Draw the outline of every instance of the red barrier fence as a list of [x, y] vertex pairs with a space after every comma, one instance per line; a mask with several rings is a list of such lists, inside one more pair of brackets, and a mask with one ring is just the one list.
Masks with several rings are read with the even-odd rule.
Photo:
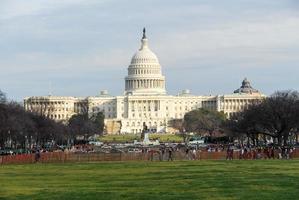
[[[157, 151], [152, 154], [148, 152], [149, 153], [72, 153], [58, 152], [54, 152], [40, 153], [41, 156], [38, 162], [45, 163], [54, 163], [77, 162], [88, 162], [111, 161], [126, 161], [159, 160], [168, 160], [169, 156], [167, 152], [163, 155]], [[197, 159], [204, 160], [222, 160], [226, 159], [226, 152], [209, 152], [205, 151], [197, 152], [196, 155], [190, 153], [186, 156], [185, 152], [179, 151], [173, 152], [173, 159], [176, 160]], [[35, 154], [21, 154], [19, 155], [0, 156], [0, 165], [7, 164], [18, 164], [35, 163]], [[290, 154], [290, 158], [299, 158], [299, 149], [297, 149]], [[239, 159], [239, 153], [234, 151], [234, 159]], [[278, 158], [278, 153], [275, 153], [275, 158]], [[261, 160], [267, 156], [261, 155]], [[244, 159], [251, 159], [253, 158], [248, 156]]]

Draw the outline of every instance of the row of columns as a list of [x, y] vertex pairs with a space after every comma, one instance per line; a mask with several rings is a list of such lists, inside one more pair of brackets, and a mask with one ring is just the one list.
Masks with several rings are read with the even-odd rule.
[[131, 89], [148, 88], [165, 88], [164, 81], [165, 80], [154, 79], [150, 79], [148, 80], [126, 80], [126, 89]]
[[161, 74], [161, 73], [160, 69], [129, 69], [129, 75], [142, 74]]
[[158, 100], [133, 100], [129, 102], [129, 110], [134, 112], [135, 111], [141, 112], [158, 111], [160, 110], [160, 101]]

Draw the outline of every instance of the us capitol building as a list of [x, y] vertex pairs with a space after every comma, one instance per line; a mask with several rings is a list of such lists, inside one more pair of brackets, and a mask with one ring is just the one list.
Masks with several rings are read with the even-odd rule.
[[198, 96], [191, 94], [189, 90], [184, 90], [178, 95], [168, 95], [165, 88], [165, 78], [162, 74], [161, 68], [157, 56], [150, 50], [144, 28], [140, 49], [134, 54], [128, 67], [128, 74], [125, 78], [125, 88], [124, 95], [120, 96], [110, 96], [107, 91], [101, 91], [100, 96], [88, 97], [73, 97], [51, 96], [26, 97], [24, 100], [24, 106], [26, 110], [44, 115], [54, 120], [67, 122], [69, 118], [73, 115], [86, 112], [90, 115], [101, 111], [105, 116], [105, 128], [106, 134], [114, 134], [141, 133], [144, 122], [152, 132], [169, 133], [176, 131], [169, 122], [174, 119], [182, 119], [185, 113], [198, 108], [204, 108], [224, 112], [228, 117], [252, 104], [261, 101], [265, 96], [258, 91], [252, 88], [249, 81], [245, 78], [240, 88], [235, 90], [233, 94], [210, 96]]

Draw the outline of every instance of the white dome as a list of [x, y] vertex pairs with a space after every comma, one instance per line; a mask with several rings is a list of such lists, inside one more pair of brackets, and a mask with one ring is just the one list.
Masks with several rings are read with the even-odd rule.
[[135, 53], [131, 60], [131, 64], [146, 63], [153, 63], [158, 64], [159, 62], [157, 57], [148, 47], [146, 48], [142, 48]]
[[125, 88], [125, 94], [165, 94], [165, 79], [163, 75], [162, 77], [161, 67], [158, 60], [157, 56], [149, 49], [148, 45], [148, 41], [145, 35], [145, 30], [144, 28], [143, 36], [141, 40], [141, 47], [133, 56], [130, 64], [128, 68], [128, 75], [125, 79], [126, 84]]

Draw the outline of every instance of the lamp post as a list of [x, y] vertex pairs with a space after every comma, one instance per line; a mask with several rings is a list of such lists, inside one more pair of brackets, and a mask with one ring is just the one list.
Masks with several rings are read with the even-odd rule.
[[9, 138], [8, 143], [10, 148], [12, 148], [11, 134], [10, 130], [8, 130], [8, 140]]
[[24, 147], [26, 151], [27, 148], [27, 142], [28, 144], [27, 139], [27, 135], [25, 135], [25, 142], [24, 146], [26, 147]]

